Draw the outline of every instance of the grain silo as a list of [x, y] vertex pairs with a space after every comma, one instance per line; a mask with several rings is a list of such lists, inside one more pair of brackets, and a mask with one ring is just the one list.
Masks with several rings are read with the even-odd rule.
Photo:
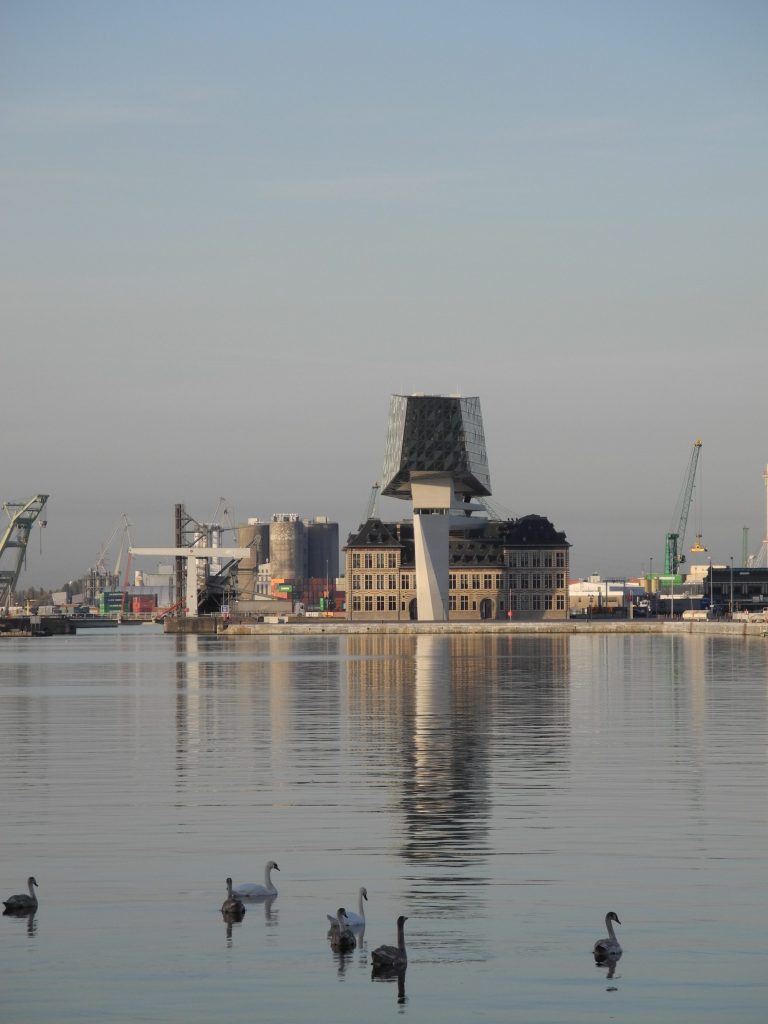
[[307, 576], [307, 541], [304, 523], [299, 515], [294, 513], [286, 514], [273, 514], [270, 524], [269, 547], [271, 576], [273, 580], [291, 581], [302, 580]]
[[330, 522], [326, 516], [318, 516], [306, 523], [308, 558], [308, 578], [327, 579], [333, 584], [339, 573], [339, 530], [338, 523]]
[[237, 542], [239, 547], [248, 547], [251, 552], [248, 558], [242, 559], [239, 563], [237, 573], [237, 594], [239, 600], [249, 600], [253, 599], [258, 566], [269, 560], [269, 524], [261, 521], [257, 518], [249, 518], [247, 523], [238, 525], [237, 530]]

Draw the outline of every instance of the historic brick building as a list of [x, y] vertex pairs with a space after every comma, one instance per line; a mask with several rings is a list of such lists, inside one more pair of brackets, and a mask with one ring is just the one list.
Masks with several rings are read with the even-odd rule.
[[[530, 515], [514, 520], [488, 520], [479, 530], [475, 522], [472, 529], [451, 528], [449, 540], [449, 577], [448, 620], [453, 621], [567, 619], [568, 613], [569, 546], [564, 533], [557, 531], [546, 517]], [[355, 534], [350, 535], [346, 547], [347, 616], [354, 621], [405, 621], [418, 618], [416, 598], [416, 572], [413, 522], [386, 522], [373, 518], [366, 521]]]

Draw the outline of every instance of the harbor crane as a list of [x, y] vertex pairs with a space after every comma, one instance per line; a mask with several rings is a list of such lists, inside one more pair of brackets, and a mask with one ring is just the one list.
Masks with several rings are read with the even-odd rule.
[[[697, 467], [702, 441], [698, 438], [693, 445], [683, 486], [674, 515], [676, 519], [676, 528], [666, 534], [664, 553], [664, 575], [676, 575], [680, 564], [685, 563], [685, 555], [682, 551], [693, 492]], [[693, 550], [704, 550], [701, 544], [699, 534]]]
[[[24, 502], [6, 502], [3, 506], [9, 520], [9, 525], [0, 539], [0, 611], [7, 613], [25, 558], [27, 545], [32, 527], [42, 512], [48, 499], [48, 495], [39, 494]], [[10, 568], [2, 568], [3, 556], [7, 554], [6, 563]], [[46, 522], [41, 520], [41, 526], [45, 526]]]

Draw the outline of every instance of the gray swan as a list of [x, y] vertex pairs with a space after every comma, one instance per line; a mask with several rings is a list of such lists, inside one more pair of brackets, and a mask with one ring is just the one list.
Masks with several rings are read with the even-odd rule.
[[29, 895], [25, 894], [19, 894], [11, 896], [8, 900], [3, 901], [6, 913], [15, 913], [32, 911], [38, 909], [38, 900], [33, 888], [39, 886], [34, 876], [29, 876], [28, 881]]
[[241, 883], [234, 887], [234, 893], [236, 897], [249, 899], [273, 896], [277, 895], [277, 890], [271, 879], [271, 874], [272, 870], [280, 870], [276, 862], [270, 859], [265, 866], [264, 885], [256, 883]]
[[338, 909], [337, 914], [335, 927], [330, 928], [329, 937], [331, 948], [336, 952], [348, 952], [356, 947], [356, 939], [354, 933], [349, 925], [345, 909], [343, 907]]
[[617, 914], [612, 911], [607, 913], [605, 920], [606, 928], [608, 933], [607, 937], [599, 939], [594, 945], [593, 952], [595, 959], [599, 962], [612, 958], [618, 958], [622, 953], [622, 948], [616, 937], [613, 926], [613, 922], [621, 924]]
[[371, 956], [374, 971], [379, 970], [393, 971], [407, 966], [407, 958], [404, 935], [404, 923], [408, 918], [402, 915], [397, 918], [397, 946], [383, 945], [372, 951]]
[[[364, 902], [368, 900], [367, 890], [364, 886], [359, 889], [358, 904], [359, 913], [355, 913], [350, 911], [346, 912], [347, 921], [350, 927], [355, 928], [364, 927], [366, 923], [365, 919]], [[337, 917], [329, 914], [327, 916], [333, 930], [337, 925]]]
[[241, 920], [245, 913], [245, 905], [233, 894], [232, 881], [231, 877], [226, 878], [227, 894], [227, 898], [222, 905], [221, 911], [224, 916], [235, 920]]

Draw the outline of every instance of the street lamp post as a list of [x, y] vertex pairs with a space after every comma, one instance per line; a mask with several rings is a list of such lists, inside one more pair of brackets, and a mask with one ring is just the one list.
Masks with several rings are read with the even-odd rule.
[[709, 571], [710, 593], [710, 615], [714, 615], [713, 600], [713, 576], [712, 563], [712, 559], [710, 556], [709, 561]]
[[733, 564], [734, 560], [732, 554], [730, 557], [730, 591], [729, 612], [731, 619], [733, 616]]

